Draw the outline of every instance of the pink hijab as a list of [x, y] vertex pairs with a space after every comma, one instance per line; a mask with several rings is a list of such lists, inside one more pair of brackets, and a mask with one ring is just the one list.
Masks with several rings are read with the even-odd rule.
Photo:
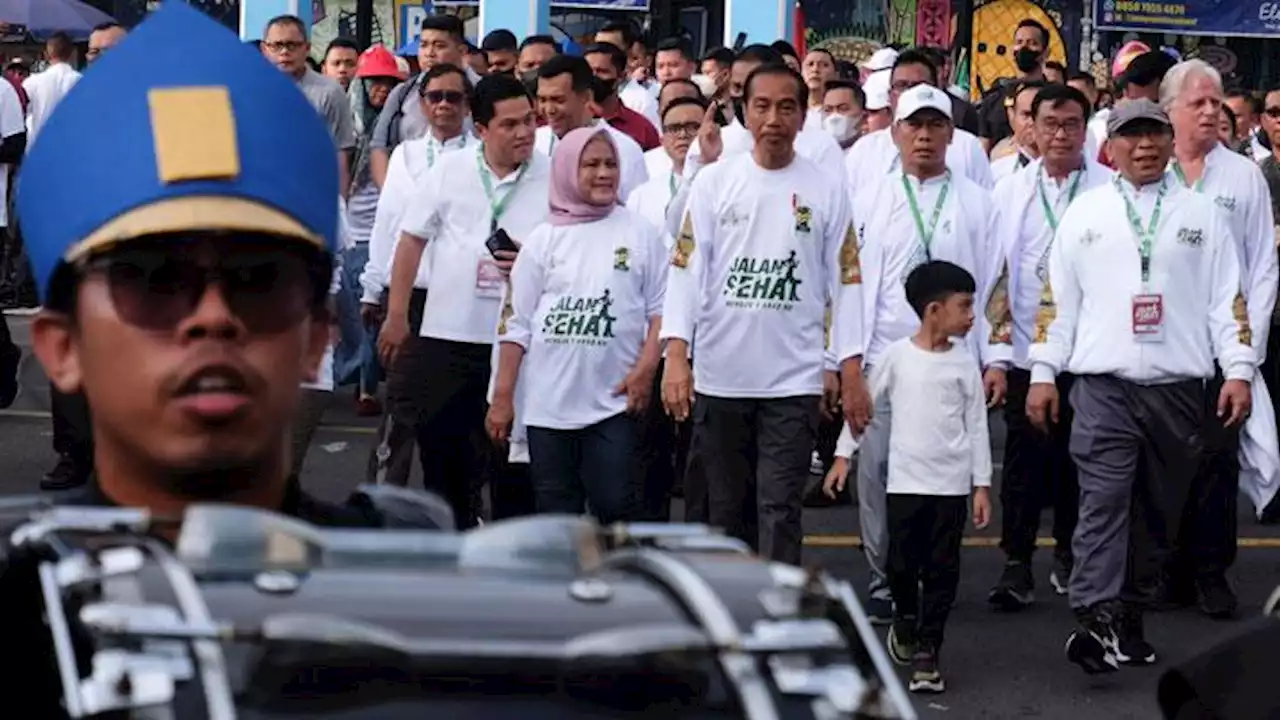
[[587, 127], [572, 130], [556, 143], [551, 160], [550, 207], [549, 223], [556, 226], [565, 226], [588, 223], [608, 216], [616, 205], [598, 205], [587, 202], [581, 193], [578, 180], [581, 158], [589, 142], [602, 135], [613, 150], [615, 158], [619, 158], [617, 147], [608, 130], [601, 127]]

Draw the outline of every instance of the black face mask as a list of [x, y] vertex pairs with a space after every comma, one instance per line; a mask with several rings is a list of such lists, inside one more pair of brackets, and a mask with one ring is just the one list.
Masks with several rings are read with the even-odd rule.
[[1035, 50], [1023, 47], [1017, 50], [1014, 54], [1014, 59], [1015, 65], [1020, 72], [1024, 73], [1028, 73], [1038, 68], [1040, 61], [1040, 54]]

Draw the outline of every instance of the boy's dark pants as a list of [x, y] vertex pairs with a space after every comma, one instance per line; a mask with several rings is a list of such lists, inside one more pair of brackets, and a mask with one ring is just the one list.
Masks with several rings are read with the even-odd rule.
[[961, 540], [968, 515], [968, 496], [947, 496], [888, 494], [887, 499], [887, 526], [889, 538], [889, 552], [886, 570], [895, 608], [894, 627], [901, 640], [938, 651], [943, 643], [946, 622], [956, 598], [959, 578]]

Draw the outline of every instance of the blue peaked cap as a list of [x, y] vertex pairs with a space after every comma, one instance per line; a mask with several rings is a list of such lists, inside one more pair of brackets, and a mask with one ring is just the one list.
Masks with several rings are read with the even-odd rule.
[[58, 265], [146, 234], [210, 230], [267, 233], [306, 242], [333, 253], [337, 248], [339, 183], [336, 146], [322, 118], [292, 80], [222, 26], [182, 2], [165, 2], [107, 55], [90, 67], [42, 128], [22, 166], [17, 185], [17, 211], [42, 300]]

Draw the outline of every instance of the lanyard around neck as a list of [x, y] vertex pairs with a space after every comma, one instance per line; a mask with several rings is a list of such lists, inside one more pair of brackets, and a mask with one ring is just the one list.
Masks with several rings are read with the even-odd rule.
[[[1038, 193], [1046, 219], [1052, 231], [1056, 233], [1059, 223], [1059, 219], [1055, 212], [1056, 206], [1061, 203], [1062, 194], [1052, 206], [1048, 201], [1043, 179], [1045, 174], [1041, 173], [1037, 175]], [[1085, 170], [1083, 166], [1077, 173], [1066, 195], [1066, 204], [1068, 208], [1072, 203], [1078, 191]]]
[[1113, 181], [1116, 189], [1121, 195], [1125, 205], [1127, 218], [1138, 244], [1141, 263], [1141, 279], [1144, 284], [1150, 280], [1150, 268], [1152, 252], [1155, 240], [1162, 208], [1162, 204], [1168, 189], [1167, 178], [1162, 178], [1154, 209], [1144, 231], [1141, 220], [1133, 203], [1124, 189], [1120, 177], [1116, 176]]
[[940, 191], [927, 228], [924, 223], [914, 191], [906, 174], [902, 173], [901, 180], [908, 201], [908, 205], [918, 232], [920, 241], [923, 247], [926, 261], [932, 261], [931, 247], [937, 224], [947, 197], [951, 180], [950, 170], [946, 170], [946, 181]]
[[1173, 170], [1182, 184], [1190, 188], [1195, 192], [1200, 192], [1203, 186], [1208, 171], [1207, 162], [1207, 155], [1205, 161], [1205, 166], [1198, 181], [1193, 186], [1188, 181], [1180, 164], [1176, 159], [1173, 163]]
[[490, 171], [484, 160], [484, 146], [482, 142], [478, 147], [477, 156], [477, 167], [485, 194], [491, 207], [492, 217], [491, 224], [495, 229], [501, 217], [504, 213], [511, 198], [518, 189], [520, 183], [529, 165], [528, 160], [520, 166], [517, 175], [510, 188], [500, 199], [496, 198], [494, 189], [490, 176]]

